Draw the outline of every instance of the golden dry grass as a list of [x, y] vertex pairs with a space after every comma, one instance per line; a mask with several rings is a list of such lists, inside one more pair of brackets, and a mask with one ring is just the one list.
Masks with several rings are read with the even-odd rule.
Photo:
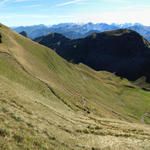
[[[145, 113], [149, 114], [150, 110], [150, 93], [146, 91], [141, 90], [137, 85], [130, 82], [125, 79], [122, 80], [111, 73], [105, 72], [97, 72], [82, 64], [76, 65], [67, 62], [57, 55], [55, 52], [28, 39], [19, 35], [3, 25], [0, 28], [0, 32], [2, 35], [2, 44], [0, 44], [0, 130], [0, 149], [5, 150], [34, 150], [68, 149], [83, 150], [102, 150], [128, 150], [133, 149], [137, 150], [150, 149], [150, 125], [142, 124], [141, 119]], [[149, 116], [144, 116], [144, 121], [149, 124]]]

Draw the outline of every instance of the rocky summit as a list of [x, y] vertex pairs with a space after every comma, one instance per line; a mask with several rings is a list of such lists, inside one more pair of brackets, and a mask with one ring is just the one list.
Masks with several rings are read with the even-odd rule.
[[19, 33], [21, 34], [21, 35], [25, 37], [28, 37], [28, 35], [26, 31], [23, 31]]

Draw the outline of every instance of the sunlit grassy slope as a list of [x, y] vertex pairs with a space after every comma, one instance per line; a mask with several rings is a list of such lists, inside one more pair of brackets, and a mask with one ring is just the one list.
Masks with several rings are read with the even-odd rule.
[[82, 64], [76, 65], [69, 63], [58, 56], [55, 52], [50, 49], [40, 45], [14, 32], [10, 29], [2, 25], [1, 24], [0, 33], [2, 36], [2, 42], [0, 45], [0, 149], [5, 150], [51, 150], [55, 149], [62, 150], [72, 149], [77, 150], [96, 150], [98, 149], [111, 150], [145, 149], [150, 150], [150, 128], [148, 124], [150, 124], [150, 92], [147, 90], [142, 90], [142, 88], [148, 89], [150, 85], [142, 83], [144, 79], [139, 79], [136, 83], [132, 83], [125, 79], [121, 79], [113, 74], [106, 72], [97, 72]]

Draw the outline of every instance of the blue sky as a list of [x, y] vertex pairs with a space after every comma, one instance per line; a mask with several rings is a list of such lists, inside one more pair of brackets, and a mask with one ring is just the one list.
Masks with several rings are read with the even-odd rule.
[[149, 20], [150, 12], [150, 0], [0, 0], [0, 22], [6, 25], [11, 26], [27, 25], [42, 24], [50, 25], [55, 24], [67, 22], [71, 22], [82, 23], [92, 22], [96, 23], [100, 22], [113, 23], [111, 22], [120, 23], [130, 22], [133, 23], [138, 22], [146, 25], [150, 25], [150, 18]]

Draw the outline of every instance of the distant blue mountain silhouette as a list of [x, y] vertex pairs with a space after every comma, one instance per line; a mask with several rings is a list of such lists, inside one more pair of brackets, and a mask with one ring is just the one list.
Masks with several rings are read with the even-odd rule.
[[14, 30], [19, 33], [23, 31], [26, 31], [28, 34], [29, 38], [34, 39], [38, 37], [47, 35], [47, 34], [55, 32], [55, 33], [59, 33], [64, 35], [67, 37], [72, 39], [81, 38], [85, 37], [93, 32], [101, 32], [113, 30], [123, 28], [127, 28], [135, 31], [139, 33], [143, 36], [148, 40], [150, 41], [150, 26], [145, 26], [141, 24], [138, 23], [134, 24], [129, 23], [121, 24], [116, 24], [114, 23], [110, 25], [105, 23], [99, 23], [95, 24], [91, 23], [83, 24], [67, 23], [64, 23], [60, 24], [51, 26], [39, 25], [31, 26], [27, 26], [13, 27]]

